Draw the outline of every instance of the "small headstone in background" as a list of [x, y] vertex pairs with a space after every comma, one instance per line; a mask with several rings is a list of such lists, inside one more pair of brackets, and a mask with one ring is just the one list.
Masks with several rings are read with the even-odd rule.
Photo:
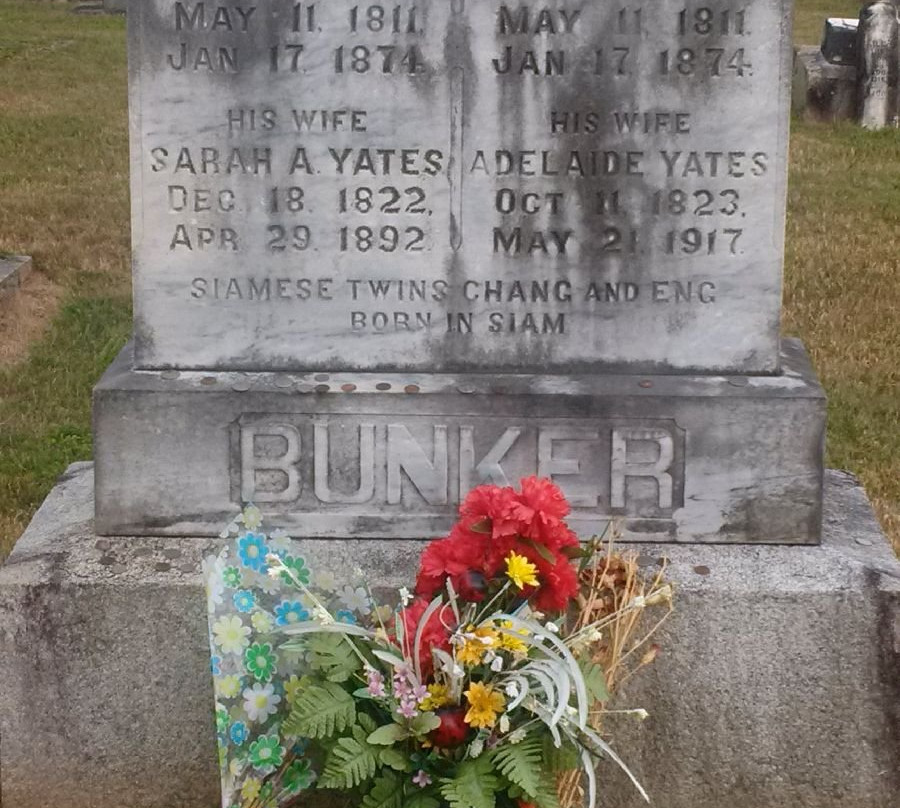
[[859, 112], [861, 125], [868, 129], [879, 129], [896, 124], [898, 111], [898, 73], [900, 69], [898, 53], [898, 31], [900, 27], [896, 5], [888, 0], [876, 0], [861, 11], [859, 29]]
[[32, 260], [29, 256], [11, 255], [0, 255], [0, 300], [13, 295], [19, 290], [25, 278], [32, 268]]
[[832, 64], [849, 65], [856, 66], [858, 59], [858, 38], [859, 20], [850, 18], [830, 18], [826, 20], [821, 48], [821, 52], [827, 61]]

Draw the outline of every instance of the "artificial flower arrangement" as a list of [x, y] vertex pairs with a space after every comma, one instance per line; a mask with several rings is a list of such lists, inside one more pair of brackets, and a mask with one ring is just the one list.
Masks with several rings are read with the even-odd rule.
[[[570, 507], [559, 489], [547, 479], [527, 478], [518, 490], [484, 485], [471, 491], [449, 536], [426, 545], [413, 593], [401, 588], [397, 606], [377, 605], [371, 586], [364, 580], [340, 586], [328, 572], [313, 573], [284, 532], [263, 533], [259, 509], [249, 505], [222, 535], [236, 537], [233, 545], [205, 563], [224, 808], [282, 808], [308, 802], [311, 788], [328, 790], [345, 804], [365, 808], [570, 808], [597, 803], [596, 760], [605, 757], [622, 767], [646, 799], [644, 791], [608, 743], [600, 724], [610, 715], [646, 716], [643, 710], [608, 710], [611, 693], [635, 670], [651, 662], [658, 649], [648, 641], [671, 610], [671, 590], [659, 573], [645, 582], [633, 557], [622, 556], [599, 538], [582, 545], [564, 521]], [[666, 607], [648, 630], [638, 630], [647, 609], [662, 603]]]

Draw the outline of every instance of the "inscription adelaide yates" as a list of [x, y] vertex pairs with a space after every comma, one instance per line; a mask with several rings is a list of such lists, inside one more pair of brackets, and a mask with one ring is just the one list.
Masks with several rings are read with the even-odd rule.
[[150, 0], [130, 20], [138, 54], [132, 90], [141, 113], [135, 119], [137, 359], [145, 367], [432, 369], [676, 369], [771, 371], [776, 367], [785, 159], [784, 51], [776, 42], [785, 12], [779, 0], [732, 3], [519, 3], [413, 0], [393, 3], [323, 2], [217, 3]]
[[668, 518], [683, 505], [684, 433], [671, 420], [597, 419], [587, 422], [562, 419], [524, 419], [512, 422], [505, 418], [411, 417], [400, 422], [381, 416], [312, 417], [284, 414], [246, 414], [232, 429], [232, 495], [234, 500], [328, 511], [329, 507], [381, 515], [427, 512], [429, 505], [438, 512], [461, 501], [470, 489], [484, 482], [510, 486], [525, 476], [536, 474], [557, 481], [581, 517], [615, 514], [648, 518]]

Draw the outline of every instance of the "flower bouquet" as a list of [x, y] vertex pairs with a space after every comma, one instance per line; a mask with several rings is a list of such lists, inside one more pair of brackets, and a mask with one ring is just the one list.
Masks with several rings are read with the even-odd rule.
[[[609, 710], [607, 706], [614, 689], [657, 654], [649, 640], [671, 609], [671, 590], [659, 574], [645, 582], [634, 559], [614, 552], [610, 543], [597, 538], [582, 545], [564, 521], [570, 507], [559, 489], [548, 481], [529, 477], [518, 490], [484, 485], [472, 491], [460, 508], [460, 519], [448, 536], [425, 546], [413, 592], [401, 588], [397, 605], [379, 605], [368, 581], [338, 584], [327, 571], [312, 572], [284, 532], [263, 533], [259, 510], [250, 505], [225, 531], [235, 542], [206, 564], [213, 674], [224, 808], [279, 808], [309, 801], [309, 789], [327, 790], [344, 804], [368, 808], [554, 808], [597, 803], [596, 762], [603, 757], [622, 767], [646, 799], [646, 794], [610, 746], [602, 725], [608, 716], [646, 716], [642, 710]], [[649, 628], [640, 629], [645, 612], [661, 603], [665, 607]]]

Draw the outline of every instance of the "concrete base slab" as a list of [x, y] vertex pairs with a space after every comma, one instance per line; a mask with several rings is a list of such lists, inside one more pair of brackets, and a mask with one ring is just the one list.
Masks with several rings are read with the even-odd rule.
[[[661, 660], [625, 693], [629, 705], [647, 707], [652, 718], [624, 734], [611, 726], [619, 751], [635, 768], [659, 806], [686, 808], [890, 808], [900, 792], [900, 571], [858, 483], [849, 474], [827, 473], [822, 546], [641, 546], [642, 562], [653, 568], [664, 554], [670, 561], [669, 576], [678, 588], [678, 611], [659, 640], [663, 647]], [[222, 545], [217, 539], [98, 537], [93, 528], [93, 476], [89, 463], [72, 467], [48, 498], [0, 572], [0, 778], [5, 808], [163, 808], [215, 806], [218, 792], [201, 559]], [[410, 581], [422, 544], [414, 541], [307, 540], [300, 543], [312, 566], [345, 573], [347, 558], [361, 559], [374, 582], [393, 587]], [[601, 767], [603, 808], [631, 808], [640, 802], [612, 765]]]
[[255, 502], [270, 519], [299, 537], [426, 538], [446, 533], [466, 492], [483, 481], [506, 485], [533, 474], [554, 478], [573, 503], [572, 527], [584, 538], [601, 529], [609, 517], [621, 517], [629, 540], [740, 543], [817, 543], [819, 536], [826, 399], [799, 341], [787, 340], [783, 349], [780, 376], [647, 376], [625, 375], [546, 376], [463, 374], [322, 374], [135, 371], [127, 348], [99, 382], [94, 395], [97, 531], [104, 535], [214, 536], [243, 502]]

